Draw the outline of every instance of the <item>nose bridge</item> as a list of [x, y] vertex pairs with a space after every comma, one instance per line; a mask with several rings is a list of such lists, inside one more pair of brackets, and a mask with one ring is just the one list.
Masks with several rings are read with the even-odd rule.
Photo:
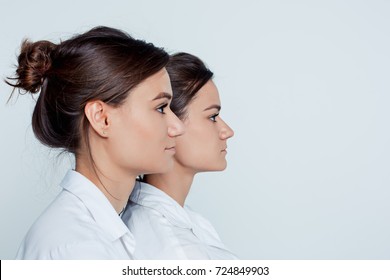
[[182, 121], [171, 111], [170, 110], [168, 117], [168, 125], [169, 131], [172, 131], [174, 135], [171, 136], [177, 136], [183, 134], [185, 129], [184, 130], [184, 125]]
[[230, 138], [234, 135], [234, 132], [232, 128], [221, 118], [220, 119], [221, 126], [220, 129], [220, 134], [221, 138], [225, 139]]

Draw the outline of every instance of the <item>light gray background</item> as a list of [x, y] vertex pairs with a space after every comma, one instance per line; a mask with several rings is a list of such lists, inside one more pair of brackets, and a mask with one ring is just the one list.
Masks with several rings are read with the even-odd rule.
[[[25, 36], [34, 40], [47, 39], [57, 41], [97, 25], [107, 25], [123, 29], [135, 36], [165, 47], [169, 52], [186, 51], [200, 56], [215, 73], [223, 105], [222, 115], [235, 130], [236, 135], [229, 143], [229, 167], [225, 172], [202, 174], [197, 177], [188, 203], [210, 219], [228, 247], [242, 259], [390, 259], [390, 148], [389, 122], [390, 118], [390, 2], [377, 0], [357, 1], [249, 1], [183, 1], [177, 0], [149, 1], [7, 1], [1, 0], [0, 23], [1, 46], [0, 53], [0, 71], [2, 79], [13, 72], [20, 43]], [[35, 140], [31, 130], [31, 114], [35, 102], [29, 95], [22, 96], [5, 105], [12, 88], [0, 83], [0, 119], [3, 124], [0, 134], [0, 165], [1, 185], [0, 208], [0, 259], [13, 258], [26, 231], [58, 191], [57, 185], [73, 160], [68, 156], [57, 157], [56, 152], [46, 149]]]

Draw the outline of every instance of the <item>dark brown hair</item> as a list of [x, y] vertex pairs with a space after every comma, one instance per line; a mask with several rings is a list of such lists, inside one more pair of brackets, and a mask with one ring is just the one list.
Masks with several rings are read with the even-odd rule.
[[113, 106], [120, 106], [134, 87], [166, 66], [170, 57], [164, 50], [144, 41], [135, 39], [123, 31], [107, 27], [96, 27], [87, 32], [73, 37], [58, 44], [47, 41], [30, 42], [26, 39], [22, 44], [15, 77], [8, 79], [7, 83], [22, 93], [40, 93], [32, 117], [32, 127], [35, 135], [42, 143], [50, 147], [63, 149], [76, 154], [84, 137], [88, 144], [88, 132], [89, 123], [84, 114], [84, 107], [90, 100], [100, 100]]
[[170, 77], [173, 93], [173, 98], [170, 106], [173, 112], [182, 120], [186, 118], [187, 107], [195, 97], [197, 93], [213, 76], [213, 74], [199, 58], [190, 54], [181, 52], [173, 55], [170, 57], [169, 62], [166, 67]]

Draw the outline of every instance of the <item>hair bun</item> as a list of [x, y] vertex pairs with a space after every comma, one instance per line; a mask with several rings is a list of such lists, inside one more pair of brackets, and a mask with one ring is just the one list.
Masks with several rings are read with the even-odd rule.
[[51, 60], [50, 55], [53, 50], [56, 46], [54, 43], [47, 41], [38, 41], [34, 43], [27, 40], [24, 40], [21, 46], [21, 50], [20, 54], [18, 58], [18, 67], [16, 71], [16, 77], [11, 79], [17, 80], [17, 83], [12, 86], [23, 89], [28, 92], [35, 93], [39, 92], [47, 73], [51, 66]]

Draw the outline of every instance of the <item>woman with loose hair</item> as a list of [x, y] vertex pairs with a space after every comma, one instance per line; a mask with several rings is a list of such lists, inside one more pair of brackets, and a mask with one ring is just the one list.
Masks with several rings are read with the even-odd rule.
[[165, 51], [141, 40], [135, 39], [120, 30], [107, 27], [96, 27], [87, 32], [73, 37], [58, 44], [47, 41], [22, 42], [15, 78], [9, 78], [7, 82], [21, 93], [39, 94], [32, 117], [32, 127], [35, 135], [43, 145], [72, 153], [75, 157], [75, 168], [67, 173], [60, 184], [62, 191], [31, 227], [17, 254], [17, 259], [133, 259], [134, 238], [119, 216], [123, 211], [138, 175], [166, 172], [173, 166], [175, 137], [183, 133], [183, 125], [169, 108], [172, 92], [169, 77], [165, 67], [170, 57]]
[[233, 259], [237, 258], [223, 244], [210, 222], [186, 206], [185, 201], [191, 187], [195, 175], [200, 172], [225, 170], [227, 164], [226, 159], [227, 140], [234, 135], [233, 131], [220, 117], [221, 104], [218, 91], [212, 79], [213, 74], [198, 57], [185, 53], [179, 53], [171, 56], [167, 68], [171, 81], [174, 96], [171, 105], [173, 112], [183, 121], [186, 133], [176, 138], [176, 143], [173, 168], [165, 173], [147, 175], [143, 177], [143, 182], [138, 182], [131, 195], [129, 203], [122, 218], [134, 235], [136, 240], [135, 257], [141, 259]]

